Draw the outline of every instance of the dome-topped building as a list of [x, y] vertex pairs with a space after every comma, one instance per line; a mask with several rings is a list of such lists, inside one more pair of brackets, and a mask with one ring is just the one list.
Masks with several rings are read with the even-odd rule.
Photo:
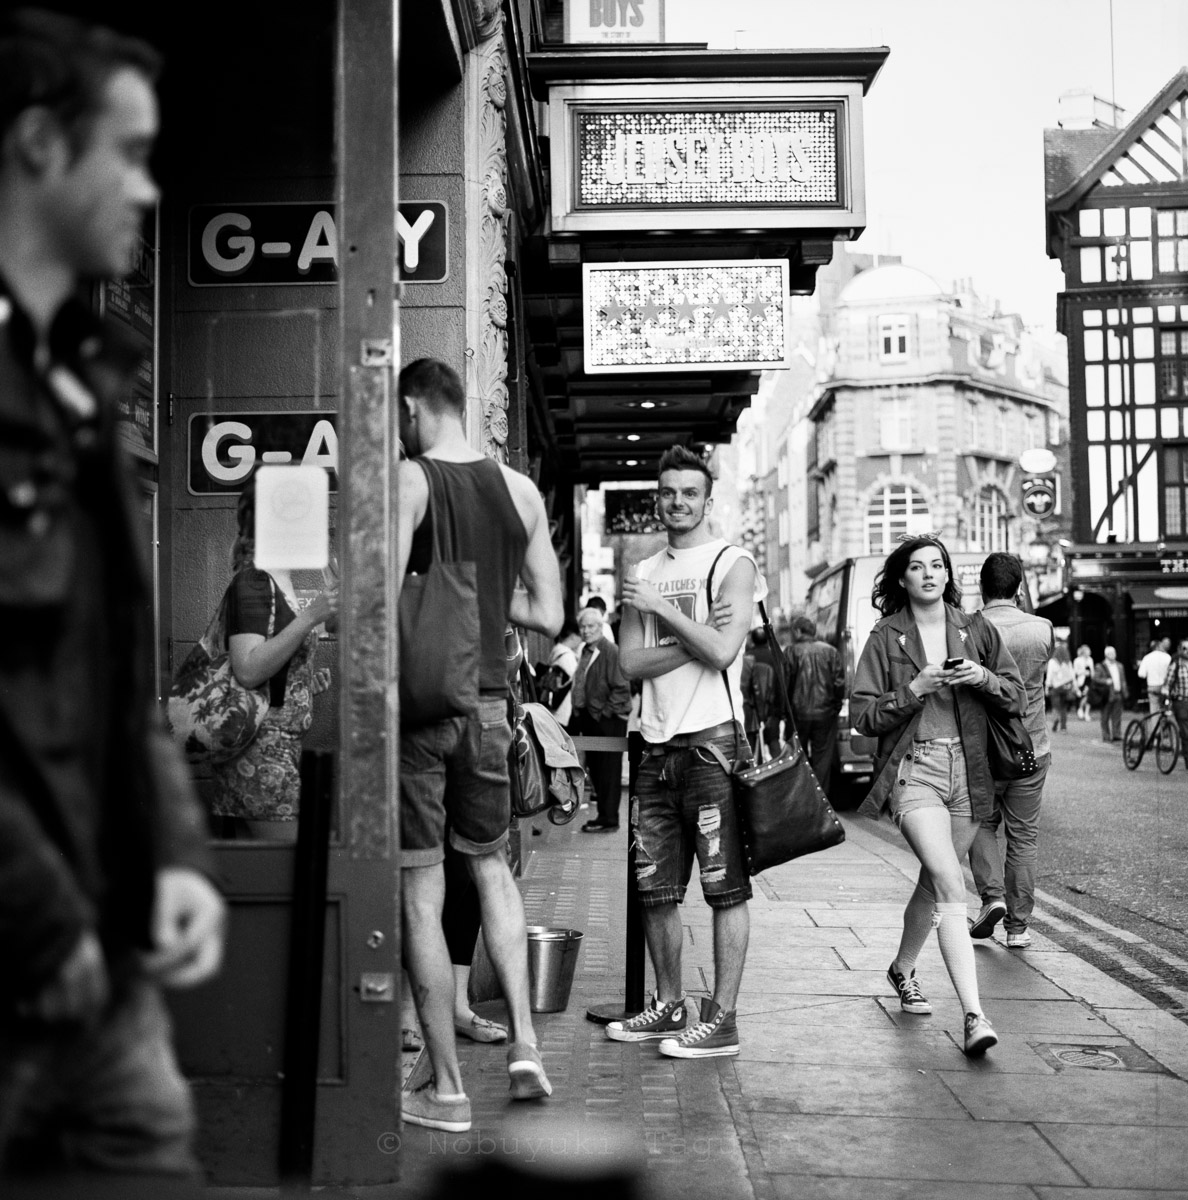
[[948, 291], [924, 271], [899, 262], [865, 268], [846, 282], [822, 317], [822, 340], [809, 455], [807, 544], [810, 572], [851, 555], [886, 554], [901, 533], [940, 530], [952, 551], [1012, 551], [1028, 558], [1028, 549], [1059, 517], [1024, 508], [1019, 456], [1029, 449], [1056, 448], [1066, 441], [1067, 393], [1059, 351], [1029, 336], [1017, 315], [1004, 315], [967, 285]]
[[837, 304], [862, 304], [902, 299], [906, 300], [938, 298], [944, 295], [942, 288], [933, 278], [922, 271], [906, 265], [895, 263], [870, 268], [859, 273], [844, 287], [838, 299]]

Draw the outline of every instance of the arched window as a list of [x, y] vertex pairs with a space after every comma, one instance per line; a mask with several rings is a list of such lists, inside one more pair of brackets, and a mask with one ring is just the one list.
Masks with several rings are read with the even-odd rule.
[[1010, 539], [1010, 509], [1006, 498], [998, 488], [991, 485], [981, 489], [976, 498], [972, 524], [972, 535], [970, 549], [986, 553], [1011, 550]]
[[873, 496], [867, 508], [865, 526], [866, 554], [888, 554], [897, 536], [930, 529], [928, 505], [922, 493], [905, 484], [890, 484]]

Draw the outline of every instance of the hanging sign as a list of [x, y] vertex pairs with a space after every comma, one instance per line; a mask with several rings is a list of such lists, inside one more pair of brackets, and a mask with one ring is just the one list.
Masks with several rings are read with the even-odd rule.
[[[188, 281], [195, 286], [267, 286], [335, 284], [338, 277], [338, 238], [333, 204], [283, 203], [196, 206], [190, 208], [188, 230]], [[400, 280], [405, 283], [441, 282], [448, 277], [448, 210], [443, 202], [401, 202], [397, 218]]]
[[789, 279], [787, 259], [657, 263], [583, 264], [584, 368], [586, 374], [719, 369], [736, 370], [786, 369], [790, 356], [787, 309]]
[[838, 81], [828, 89], [792, 81], [781, 88], [758, 81], [704, 84], [694, 92], [686, 85], [583, 84], [550, 87], [549, 108], [553, 222], [556, 232], [632, 229], [771, 228], [851, 229], [865, 223], [861, 128], [861, 84]]
[[664, 0], [565, 0], [564, 19], [565, 43], [606, 43], [623, 44], [655, 43], [664, 41]]

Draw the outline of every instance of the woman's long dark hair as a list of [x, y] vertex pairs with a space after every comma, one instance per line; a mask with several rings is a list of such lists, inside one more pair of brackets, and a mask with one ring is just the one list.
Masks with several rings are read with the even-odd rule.
[[237, 508], [237, 534], [232, 547], [232, 568], [235, 573], [254, 564], [255, 477], [254, 473], [245, 483], [239, 497]]
[[914, 537], [903, 542], [890, 553], [872, 588], [872, 605], [885, 617], [908, 607], [909, 597], [901, 581], [907, 570], [912, 555], [916, 550], [926, 547], [934, 547], [940, 552], [948, 578], [943, 594], [943, 602], [960, 608], [962, 593], [956, 581], [948, 551], [939, 539], [932, 537]]

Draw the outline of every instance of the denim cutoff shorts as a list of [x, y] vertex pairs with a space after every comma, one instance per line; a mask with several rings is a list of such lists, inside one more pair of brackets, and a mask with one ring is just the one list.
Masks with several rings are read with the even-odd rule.
[[[652, 746], [646, 751], [637, 773], [636, 788], [631, 805], [632, 833], [636, 856], [636, 883], [643, 907], [683, 902], [696, 854], [704, 899], [713, 908], [725, 908], [749, 901], [753, 893], [744, 862], [731, 778], [705, 746], [678, 748]], [[731, 734], [711, 741], [729, 763], [733, 763], [736, 741]], [[741, 732], [737, 744], [744, 755], [747, 751]]]
[[476, 716], [452, 718], [422, 727], [402, 729], [400, 747], [401, 843], [401, 867], [431, 866], [444, 861], [446, 816], [450, 822], [449, 843], [462, 854], [487, 855], [507, 843], [511, 815], [509, 759], [511, 736], [506, 695], [481, 695]]
[[972, 820], [973, 812], [964, 751], [960, 738], [942, 738], [916, 743], [900, 762], [890, 797], [891, 814], [896, 824], [900, 824], [905, 814], [920, 809], [934, 807], [947, 809], [951, 817]]

